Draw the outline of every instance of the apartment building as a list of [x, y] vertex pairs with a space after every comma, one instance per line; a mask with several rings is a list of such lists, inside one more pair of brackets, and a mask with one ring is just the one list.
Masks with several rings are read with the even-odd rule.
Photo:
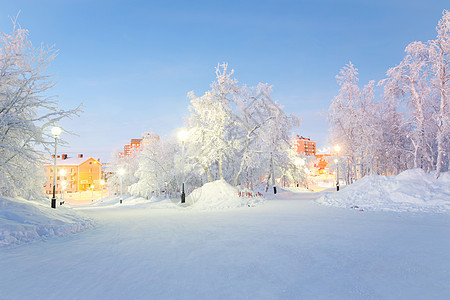
[[310, 138], [306, 138], [302, 136], [297, 135], [297, 136], [294, 140], [293, 144], [294, 152], [295, 150], [297, 154], [303, 154], [309, 156], [315, 155], [316, 153], [316, 143], [315, 141], [311, 141]]
[[[75, 157], [68, 157], [67, 154], [62, 154], [61, 156], [57, 156], [56, 163], [57, 167], [56, 176], [56, 193], [60, 194], [62, 190], [68, 193], [91, 190], [92, 188], [95, 190], [100, 190], [103, 188], [102, 181], [102, 164], [97, 160], [91, 157], [84, 157], [82, 153]], [[45, 165], [47, 182], [44, 187], [47, 194], [53, 194], [53, 180], [54, 176], [53, 169], [54, 167], [53, 163]]]

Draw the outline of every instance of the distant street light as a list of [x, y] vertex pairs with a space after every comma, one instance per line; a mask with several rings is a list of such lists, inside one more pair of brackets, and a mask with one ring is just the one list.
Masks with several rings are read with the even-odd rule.
[[105, 183], [105, 180], [100, 180], [101, 190], [101, 200], [103, 197], [103, 191]]
[[121, 168], [121, 169], [118, 170], [118, 174], [120, 178], [120, 190], [121, 194], [120, 195], [120, 204], [122, 204], [123, 198], [123, 189], [122, 180], [124, 173], [125, 175], [125, 170]]
[[94, 187], [93, 183], [90, 187], [91, 189], [92, 201], [91, 202], [95, 201], [94, 200]]
[[182, 175], [183, 173], [182, 180], [182, 185], [181, 202], [182, 204], [185, 203], [185, 182], [184, 184], [185, 178], [185, 141], [186, 141], [188, 136], [188, 132], [184, 129], [183, 129], [178, 133], [178, 137], [182, 144]]
[[294, 164], [294, 175], [296, 180], [295, 181], [296, 187], [300, 186], [299, 185], [297, 175], [297, 168], [299, 168], [305, 164], [305, 161], [302, 159], [298, 157], [295, 157]]
[[64, 191], [66, 187], [66, 182], [64, 179], [61, 183], [61, 198], [60, 205], [61, 205], [65, 203], [64, 198]]
[[59, 173], [61, 177], [61, 198], [60, 205], [64, 204], [64, 190], [66, 186], [65, 176], [67, 172], [66, 171], [65, 169], [61, 169], [59, 172]]
[[334, 146], [334, 150], [336, 151], [337, 155], [337, 159], [335, 159], [336, 167], [336, 190], [339, 191], [339, 159], [338, 161], [339, 156], [339, 152], [341, 149], [339, 145], [335, 145], [337, 146]]
[[57, 177], [56, 168], [57, 148], [58, 136], [61, 134], [62, 130], [60, 127], [55, 127], [57, 126], [53, 127], [51, 131], [53, 135], [55, 138], [55, 151], [54, 156], [53, 181], [53, 194], [51, 202], [51, 208], [56, 208], [56, 175]]

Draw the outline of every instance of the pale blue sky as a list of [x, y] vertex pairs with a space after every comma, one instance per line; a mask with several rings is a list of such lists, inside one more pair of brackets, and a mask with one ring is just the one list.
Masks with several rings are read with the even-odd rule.
[[215, 76], [214, 69], [218, 62], [228, 62], [240, 83], [250, 85], [265, 82], [274, 86], [273, 98], [285, 107], [285, 111], [303, 118], [302, 125], [294, 132], [318, 141], [318, 147], [326, 147], [328, 130], [325, 112], [339, 88], [334, 77], [350, 59], [359, 70], [361, 85], [372, 79], [377, 81], [383, 78], [385, 71], [401, 61], [405, 46], [415, 40], [425, 41], [436, 37], [435, 27], [444, 9], [450, 9], [449, 0], [423, 1], [263, 1], [139, 1], [49, 0], [45, 1], [0, 0], [0, 29], [5, 32], [11, 31], [9, 17], [21, 11], [19, 21], [22, 27], [29, 29], [31, 39], [35, 45], [42, 43], [55, 46], [61, 52], [50, 69], [58, 74], [59, 82], [53, 92], [60, 97], [60, 103], [66, 109], [83, 102], [86, 112], [80, 117], [62, 124], [68, 129], [77, 132], [80, 136], [64, 137], [70, 144], [64, 151], [70, 153], [83, 153], [108, 160], [111, 152], [150, 129], [161, 135], [168, 135], [175, 129], [182, 126], [189, 102], [185, 94], [192, 90], [199, 96], [208, 89]]

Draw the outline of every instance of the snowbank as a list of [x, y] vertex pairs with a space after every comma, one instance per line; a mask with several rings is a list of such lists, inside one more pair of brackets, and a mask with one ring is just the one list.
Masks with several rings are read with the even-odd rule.
[[94, 208], [98, 207], [105, 208], [125, 208], [148, 209], [175, 209], [179, 208], [178, 203], [168, 198], [163, 198], [153, 197], [150, 199], [140, 197], [130, 196], [126, 196], [125, 195], [121, 205], [120, 198], [116, 196], [111, 197], [105, 197], [88, 204], [89, 207]]
[[355, 208], [367, 210], [380, 210], [406, 212], [404, 211], [419, 212], [450, 213], [450, 173], [442, 173], [439, 179], [435, 180], [435, 174], [426, 174], [422, 169], [414, 169], [403, 172], [396, 176], [366, 176], [355, 183], [344, 188], [338, 192], [325, 194], [316, 201], [325, 205], [348, 208]]
[[0, 247], [10, 245], [15, 245], [45, 239], [54, 236], [64, 236], [73, 233], [79, 232], [93, 226], [92, 220], [66, 206], [59, 206], [55, 209], [50, 208], [50, 201], [39, 202], [20, 199], [0, 198]]
[[253, 206], [262, 202], [263, 198], [256, 194], [252, 194], [245, 190], [239, 190], [229, 184], [224, 180], [218, 180], [206, 184], [201, 187], [194, 190], [186, 199], [186, 204], [190, 206], [194, 209], [205, 210], [215, 210]]

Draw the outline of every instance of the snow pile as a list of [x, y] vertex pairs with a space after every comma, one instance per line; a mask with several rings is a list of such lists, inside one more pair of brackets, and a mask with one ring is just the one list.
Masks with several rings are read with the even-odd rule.
[[[120, 198], [116, 196], [113, 197], [105, 197], [97, 200], [89, 204], [89, 207], [96, 208], [94, 207], [111, 208], [126, 208], [149, 209], [170, 209], [179, 208], [176, 202], [174, 203], [173, 199], [156, 197], [153, 197], [149, 199], [133, 196], [125, 196], [121, 204], [120, 202]], [[177, 203], [181, 200], [177, 199]]]
[[405, 212], [403, 211], [420, 212], [450, 213], [450, 173], [441, 173], [440, 179], [435, 180], [435, 173], [427, 174], [422, 169], [412, 169], [404, 172], [398, 175], [386, 176], [366, 176], [355, 183], [344, 188], [338, 192], [325, 194], [317, 200], [320, 203], [327, 205], [348, 208], [354, 208], [368, 210], [379, 210]]
[[0, 198], [0, 246], [15, 245], [45, 239], [54, 236], [63, 236], [82, 231], [93, 226], [92, 220], [64, 205], [53, 209], [50, 206], [50, 201], [44, 201], [40, 202], [24, 200], [25, 199]]
[[186, 203], [194, 209], [205, 210], [218, 210], [222, 209], [254, 206], [262, 202], [263, 198], [257, 194], [247, 195], [251, 193], [245, 193], [230, 185], [224, 180], [218, 180], [206, 184], [201, 187], [194, 190], [186, 199]]

